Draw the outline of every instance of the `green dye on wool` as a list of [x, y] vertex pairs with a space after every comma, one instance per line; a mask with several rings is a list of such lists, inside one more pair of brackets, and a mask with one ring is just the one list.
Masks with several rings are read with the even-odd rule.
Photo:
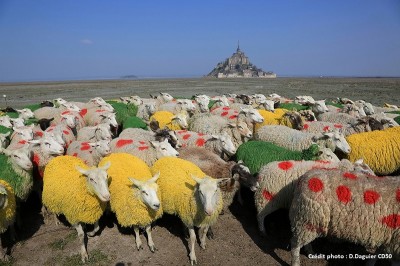
[[42, 107], [40, 104], [34, 104], [26, 106], [23, 108], [27, 108], [29, 109], [33, 112]]
[[147, 129], [147, 124], [141, 119], [135, 116], [133, 116], [125, 119], [122, 124], [123, 128], [123, 130], [129, 128], [139, 128], [148, 130]]
[[290, 110], [294, 110], [295, 109], [297, 111], [303, 110], [307, 110], [311, 108], [308, 106], [298, 104], [294, 103], [281, 103], [279, 106], [279, 108]]
[[13, 130], [4, 126], [1, 126], [0, 124], [0, 133], [3, 134], [10, 132], [11, 134], [13, 131]]
[[326, 105], [329, 105], [342, 109], [344, 105], [342, 104], [330, 102], [326, 101]]
[[118, 102], [110, 101], [108, 101], [114, 109], [116, 113], [116, 119], [118, 124], [121, 125], [124, 120], [130, 117], [135, 116], [136, 116], [138, 109], [138, 108], [136, 105], [132, 104], [126, 104]]

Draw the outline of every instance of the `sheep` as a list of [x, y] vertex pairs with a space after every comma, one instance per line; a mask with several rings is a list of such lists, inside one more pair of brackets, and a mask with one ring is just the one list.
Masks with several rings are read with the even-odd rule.
[[29, 109], [28, 108], [25, 108], [21, 109], [16, 109], [16, 111], [17, 111], [19, 115], [18, 118], [20, 118], [24, 120], [25, 121], [29, 119], [29, 118], [33, 118], [34, 117], [34, 113]]
[[375, 113], [375, 111], [371, 103], [366, 102], [362, 100], [356, 100], [354, 104], [359, 107], [363, 109], [366, 115], [371, 115]]
[[186, 129], [188, 126], [187, 121], [187, 117], [185, 114], [181, 113], [174, 115], [173, 113], [166, 111], [156, 111], [150, 118], [150, 122], [153, 121], [157, 121], [159, 124], [160, 128], [168, 127], [171, 130], [175, 130]]
[[253, 102], [250, 96], [243, 94], [238, 94], [240, 95], [236, 95], [233, 100], [235, 102], [233, 103], [238, 103], [248, 105], [252, 105], [253, 103]]
[[77, 137], [76, 140], [83, 141], [93, 141], [106, 140], [110, 140], [113, 138], [112, 137], [109, 125], [109, 124], [104, 123], [106, 124], [99, 124], [95, 126], [90, 126], [84, 127], [78, 131]]
[[121, 102], [125, 104], [129, 104], [131, 103], [137, 106], [139, 106], [143, 104], [143, 100], [138, 96], [131, 96], [127, 97], [121, 97], [119, 98]]
[[195, 101], [197, 103], [198, 109], [201, 113], [204, 113], [209, 112], [209, 108], [208, 108], [210, 101], [210, 97], [206, 95], [194, 95], [196, 96], [192, 97]]
[[329, 111], [325, 103], [325, 100], [321, 100], [317, 101], [313, 102], [315, 103], [308, 102], [307, 105], [310, 106], [312, 111], [317, 117], [318, 119], [318, 115], [322, 114]]
[[255, 125], [255, 131], [257, 131], [262, 127], [266, 125], [282, 125], [299, 130], [303, 128], [303, 122], [299, 113], [295, 111], [289, 111], [285, 109], [281, 109], [279, 108], [272, 112], [263, 110], [259, 110], [260, 115], [264, 118], [263, 122]]
[[317, 119], [318, 121], [322, 121], [334, 123], [339, 123], [346, 124], [348, 123], [353, 124], [357, 122], [357, 118], [353, 116], [346, 113], [338, 113], [330, 112], [326, 112], [321, 114], [316, 114]]
[[69, 127], [65, 125], [61, 124], [60, 124], [56, 126], [51, 126], [44, 131], [47, 132], [51, 132], [57, 137], [61, 138], [61, 141], [57, 141], [66, 148], [74, 141], [77, 139], [73, 133], [73, 130]]
[[214, 108], [215, 107], [227, 107], [231, 104], [230, 103], [228, 99], [225, 95], [221, 95], [223, 96], [215, 96], [211, 98], [211, 99], [215, 101], [215, 103], [219, 103], [217, 105], [210, 108], [211, 112]]
[[152, 174], [161, 173], [157, 182], [161, 193], [161, 203], [165, 213], [177, 215], [189, 230], [190, 239], [189, 250], [189, 255], [191, 264], [197, 263], [194, 246], [196, 241], [196, 235], [194, 229], [195, 226], [200, 228], [199, 231], [200, 245], [203, 250], [206, 246], [206, 236], [209, 226], [215, 223], [222, 209], [223, 204], [219, 185], [227, 181], [226, 179], [214, 179], [207, 176], [197, 166], [190, 162], [177, 158], [170, 158], [166, 157], [158, 160], [151, 168]]
[[227, 182], [227, 186], [221, 187], [223, 202], [224, 206], [223, 210], [226, 210], [232, 204], [234, 196], [242, 184], [254, 192], [259, 186], [257, 178], [251, 174], [249, 169], [244, 164], [240, 162], [237, 163], [233, 161], [226, 162], [210, 151], [199, 147], [192, 147], [190, 148], [184, 148], [180, 150], [179, 158], [192, 162], [196, 165], [206, 174], [219, 179], [224, 178], [231, 179]]
[[386, 129], [387, 128], [398, 126], [400, 125], [392, 118], [388, 117], [386, 113], [380, 112], [382, 113], [374, 113], [376, 114], [369, 116], [377, 120], [382, 123], [384, 128]]
[[168, 93], [166, 93], [160, 92], [159, 95], [153, 96], [154, 95], [150, 95], [151, 98], [156, 100], [156, 104], [158, 107], [158, 105], [166, 103], [174, 100], [174, 98]]
[[372, 175], [338, 170], [316, 169], [307, 172], [298, 181], [289, 213], [292, 232], [291, 246], [292, 266], [300, 265], [300, 248], [319, 237], [333, 237], [362, 245], [368, 249], [380, 249], [383, 253], [392, 254], [394, 260], [400, 259], [400, 243], [398, 239], [400, 232], [399, 221], [400, 217], [399, 192], [399, 177], [376, 177]]
[[51, 123], [54, 119], [55, 118], [48, 119], [44, 118], [39, 120], [38, 119], [37, 124], [42, 131], [44, 131], [49, 127]]
[[11, 150], [18, 149], [24, 146], [27, 142], [27, 141], [32, 140], [34, 136], [33, 133], [33, 125], [29, 126], [26, 126], [22, 128], [13, 128], [13, 132], [11, 135], [10, 139], [10, 143], [7, 148], [7, 149]]
[[350, 147], [342, 133], [335, 129], [334, 131], [324, 132], [317, 134], [306, 133], [289, 128], [285, 126], [275, 125], [270, 126], [264, 126], [258, 130], [255, 136], [255, 139], [258, 140], [268, 141], [285, 148], [295, 151], [300, 151], [308, 148], [311, 144], [316, 143], [323, 147], [328, 147], [333, 151], [338, 150], [347, 154], [351, 151]]
[[62, 112], [67, 111], [72, 111], [79, 112], [82, 110], [75, 105], [66, 103], [62, 103], [59, 108], [53, 107], [42, 107], [38, 109], [33, 112], [35, 117], [35, 118], [40, 119], [45, 118], [49, 119], [57, 116], [61, 114]]
[[236, 155], [236, 160], [242, 160], [247, 167], [249, 168], [251, 173], [254, 174], [258, 173], [260, 168], [264, 165], [269, 163], [273, 161], [294, 160], [318, 160], [316, 159], [325, 160], [328, 156], [332, 157], [334, 156], [331, 150], [327, 149], [320, 149], [317, 144], [312, 144], [309, 148], [304, 150], [300, 152], [296, 151], [292, 151], [278, 146], [269, 142], [261, 141], [250, 141], [241, 145], [238, 149]]
[[309, 104], [314, 104], [316, 102], [313, 97], [309, 96], [296, 96], [294, 102], [302, 105]]
[[182, 144], [182, 147], [203, 147], [208, 150], [215, 153], [215, 154], [220, 155], [222, 159], [225, 155], [231, 156], [236, 153], [236, 149], [230, 137], [227, 133], [217, 134], [212, 134], [212, 135], [194, 132], [190, 131], [182, 130], [177, 132], [178, 141]]
[[400, 140], [399, 136], [400, 132], [400, 127], [395, 127], [377, 131], [376, 131], [353, 134], [347, 137], [347, 140], [351, 148], [351, 152], [345, 157], [353, 162], [361, 157], [366, 162], [377, 175], [388, 175], [397, 172], [400, 168]]
[[316, 121], [317, 119], [314, 113], [310, 110], [300, 110], [299, 113], [303, 120], [308, 121]]
[[150, 117], [156, 112], [156, 109], [155, 104], [154, 104], [148, 103], [150, 104], [143, 104], [138, 106], [137, 117], [138, 117], [146, 121], [149, 121]]
[[384, 103], [384, 107], [395, 109], [399, 109], [400, 108], [396, 105], [388, 104], [389, 103]]
[[21, 118], [10, 118], [10, 120], [12, 124], [13, 127], [18, 128], [25, 126], [24, 120]]
[[336, 156], [330, 160], [322, 161], [295, 161], [291, 160], [287, 161], [278, 161], [269, 163], [261, 168], [258, 177], [261, 186], [255, 192], [254, 198], [257, 211], [257, 219], [260, 232], [264, 235], [266, 234], [264, 224], [264, 220], [266, 216], [281, 208], [289, 209], [293, 198], [294, 189], [296, 188], [298, 178], [310, 170], [318, 168], [331, 169], [340, 169], [350, 171], [357, 171], [372, 175], [374, 174], [370, 168], [361, 160], [356, 161], [354, 164], [344, 158], [341, 162]]
[[359, 118], [365, 116], [366, 116], [366, 114], [363, 108], [355, 104], [347, 104], [342, 108], [341, 112], [346, 113], [354, 117]]
[[9, 132], [5, 133], [0, 133], [0, 148], [5, 148], [9, 145], [9, 141], [10, 142], [8, 137], [9, 137], [11, 133]]
[[237, 122], [242, 121], [246, 122], [249, 126], [253, 125], [253, 123], [263, 123], [264, 119], [260, 114], [258, 110], [252, 108], [239, 108], [241, 109], [239, 112], [234, 110], [229, 107], [223, 107], [221, 108], [217, 108], [211, 111], [211, 113], [218, 116], [219, 115], [224, 118], [230, 121], [235, 121]]
[[1, 179], [7, 182], [13, 189], [15, 197], [20, 201], [26, 201], [29, 195], [32, 190], [33, 184], [33, 178], [32, 173], [33, 165], [30, 157], [30, 153], [26, 144], [25, 147], [18, 149], [12, 150], [4, 149], [0, 149]]
[[12, 128], [13, 126], [12, 124], [9, 116], [5, 115], [6, 116], [0, 116], [0, 126], [3, 126], [7, 128]]
[[179, 99], [175, 101], [177, 102], [170, 102], [159, 105], [158, 108], [159, 111], [168, 111], [174, 113], [172, 114], [177, 114], [183, 111], [188, 112], [194, 112], [196, 109], [195, 105], [193, 104], [192, 100], [183, 99]]
[[85, 233], [81, 223], [90, 224], [95, 224], [95, 230], [87, 235], [92, 236], [99, 230], [98, 221], [105, 209], [110, 198], [110, 193], [108, 189], [108, 178], [107, 171], [110, 166], [110, 162], [98, 168], [87, 169], [87, 167], [81, 159], [71, 156], [66, 155], [55, 158], [49, 162], [46, 168], [43, 179], [43, 189], [42, 198], [44, 206], [50, 211], [58, 215], [63, 214], [67, 220], [77, 231], [80, 242], [80, 251], [82, 263], [85, 263], [89, 259], [85, 244]]
[[118, 127], [118, 124], [116, 120], [116, 116], [115, 113], [111, 113], [102, 109], [97, 109], [97, 110], [93, 112], [89, 112], [90, 108], [84, 118], [87, 126], [95, 126], [99, 124], [107, 124], [110, 126], [114, 127]]
[[40, 103], [40, 107], [46, 107], [44, 106], [50, 107], [54, 107], [54, 103], [53, 102], [48, 100], [45, 100]]
[[169, 144], [167, 139], [161, 142], [157, 141], [140, 141], [129, 139], [116, 138], [111, 141], [110, 146], [112, 153], [118, 152], [122, 152], [131, 154], [138, 157], [144, 161], [145, 161], [147, 165], [151, 166], [158, 159], [165, 156], [172, 156], [176, 157], [180, 154]]
[[266, 99], [266, 100], [261, 101], [263, 102], [258, 103], [256, 108], [259, 109], [265, 110], [268, 111], [275, 112], [275, 106], [278, 104], [272, 100], [270, 100]]
[[91, 166], [97, 166], [101, 159], [111, 153], [110, 144], [110, 140], [101, 140], [96, 142], [89, 142], [75, 141], [70, 144], [67, 149], [66, 154], [80, 158], [84, 161], [86, 165]]
[[[3, 234], [10, 227], [11, 231], [13, 231], [13, 225], [15, 220], [16, 214], [16, 201], [13, 188], [11, 187], [9, 183], [3, 180], [0, 180], [0, 234]], [[9, 257], [6, 252], [2, 247], [1, 238], [0, 239], [0, 261], [8, 261]]]
[[152, 239], [151, 230], [151, 223], [160, 218], [163, 212], [160, 202], [161, 193], [156, 182], [158, 178], [159, 174], [152, 175], [148, 166], [143, 161], [136, 157], [129, 154], [121, 153], [115, 153], [103, 159], [99, 165], [101, 166], [109, 162], [112, 166], [108, 169], [108, 173], [112, 178], [109, 186], [109, 190], [111, 195], [110, 204], [111, 209], [116, 215], [118, 223], [124, 227], [133, 227], [135, 232], [136, 246], [138, 250], [142, 249], [142, 243], [139, 234], [139, 227], [145, 228], [148, 238], [148, 245], [151, 251], [155, 252], [156, 248]]

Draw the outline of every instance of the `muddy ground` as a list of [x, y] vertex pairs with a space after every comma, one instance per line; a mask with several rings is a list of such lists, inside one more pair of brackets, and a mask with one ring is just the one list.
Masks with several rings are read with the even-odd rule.
[[[168, 92], [176, 96], [188, 97], [196, 93], [205, 93], [211, 95], [231, 92], [238, 93], [261, 93], [268, 94], [274, 92], [287, 97], [293, 97], [297, 95], [311, 95], [318, 99], [323, 98], [346, 97], [353, 99], [364, 99], [378, 105], [388, 102], [394, 104], [400, 104], [400, 79], [288, 79], [283, 78], [271, 80], [239, 79], [232, 80], [198, 79], [165, 80], [99, 81], [38, 83], [0, 84], [0, 95], [6, 94], [8, 106], [19, 107], [49, 99], [60, 97], [70, 100], [87, 100], [92, 97], [101, 96], [107, 99], [137, 94], [144, 97], [151, 93]], [[235, 199], [229, 211], [222, 215], [214, 227], [215, 240], [208, 240], [206, 250], [202, 250], [196, 245], [196, 254], [199, 265], [290, 265], [289, 243], [290, 239], [290, 228], [287, 211], [280, 211], [266, 217], [267, 238], [261, 237], [257, 229], [256, 212], [251, 192], [244, 190], [244, 205], [240, 205]], [[91, 261], [87, 265], [189, 265], [187, 241], [180, 220], [172, 216], [165, 216], [156, 222], [153, 232], [153, 238], [158, 250], [152, 254], [146, 245], [143, 250], [137, 251], [132, 230], [118, 227], [114, 216], [110, 214], [103, 217], [101, 221], [101, 231], [94, 237], [88, 239], [88, 250]], [[75, 231], [65, 222], [57, 226], [52, 219], [45, 223], [40, 213], [40, 204], [37, 196], [32, 195], [22, 207], [22, 225], [18, 232], [18, 243], [10, 243], [7, 233], [3, 237], [3, 241], [10, 250], [13, 258], [7, 265], [80, 265], [79, 242]], [[350, 244], [331, 240], [321, 239], [313, 242], [314, 252], [327, 255], [367, 254], [364, 248]], [[365, 260], [342, 260], [310, 259], [305, 255], [301, 255], [302, 265], [365, 265]], [[377, 265], [389, 265], [387, 261], [379, 261]], [[1, 98], [0, 107], [6, 104]], [[142, 235], [143, 244], [148, 243]]]

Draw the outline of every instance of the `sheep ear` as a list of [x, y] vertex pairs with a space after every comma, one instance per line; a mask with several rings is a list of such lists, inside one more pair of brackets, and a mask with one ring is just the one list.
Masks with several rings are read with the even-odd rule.
[[220, 185], [229, 181], [231, 179], [229, 178], [221, 178], [223, 179], [218, 179], [217, 181], [217, 185]]
[[240, 160], [236, 163], [241, 164], [245, 163], [242, 161], [244, 160]]
[[0, 149], [0, 154], [4, 154], [8, 156], [12, 153], [6, 149], [3, 149], [1, 146]]
[[75, 169], [82, 174], [86, 176], [89, 172], [89, 171], [84, 169], [79, 166], [75, 166]]
[[212, 134], [211, 137], [211, 139], [220, 139], [220, 136], [218, 135]]
[[147, 180], [147, 183], [155, 183], [158, 179], [160, 175], [160, 172], [159, 172], [155, 174], [151, 179]]
[[236, 123], [231, 122], [227, 124], [229, 125], [228, 126], [232, 127], [233, 128], [234, 128], [238, 125]]
[[106, 171], [107, 171], [111, 165], [111, 163], [109, 160], [106, 164], [98, 168], [103, 170]]
[[191, 174], [191, 178], [196, 181], [196, 183], [200, 184], [202, 181], [202, 179], [195, 176]]
[[34, 145], [39, 145], [41, 142], [41, 140], [29, 140], [28, 143]]
[[132, 183], [133, 185], [140, 189], [143, 185], [144, 183], [141, 181], [135, 179], [131, 177], [128, 177], [128, 178]]
[[359, 165], [363, 164], [363, 158], [361, 158], [357, 160], [356, 159], [355, 164], [361, 164]]

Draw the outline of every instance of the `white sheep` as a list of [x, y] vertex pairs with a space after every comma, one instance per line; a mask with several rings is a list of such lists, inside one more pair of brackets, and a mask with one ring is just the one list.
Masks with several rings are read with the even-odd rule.
[[350, 153], [350, 147], [342, 133], [336, 130], [327, 132], [323, 132], [318, 134], [314, 134], [302, 132], [285, 126], [277, 125], [268, 125], [260, 128], [255, 135], [255, 139], [274, 143], [274, 144], [288, 149], [294, 151], [301, 151], [307, 149], [311, 144], [316, 143], [323, 147], [329, 147], [332, 151], [339, 150], [345, 153]]
[[107, 124], [110, 126], [117, 127], [118, 125], [117, 121], [116, 120], [116, 114], [103, 109], [99, 109], [93, 108], [95, 109], [88, 109], [87, 113], [84, 117], [87, 126], [95, 126], [99, 124]]
[[345, 124], [349, 123], [352, 124], [356, 123], [357, 119], [357, 118], [351, 115], [346, 113], [336, 112], [327, 112], [323, 113], [317, 114], [316, 115], [318, 121], [322, 121], [334, 123], [338, 123]]
[[12, 128], [13, 126], [11, 122], [10, 117], [7, 115], [3, 116], [0, 116], [0, 126], [3, 126], [7, 128]]
[[196, 109], [195, 105], [193, 104], [192, 100], [184, 99], [179, 99], [175, 101], [177, 102], [170, 102], [162, 104], [158, 106], [158, 110], [163, 111], [168, 111], [174, 113], [172, 114], [177, 114], [183, 111], [188, 112], [194, 112]]
[[21, 118], [25, 121], [29, 119], [29, 118], [33, 118], [34, 117], [34, 113], [29, 109], [28, 108], [24, 108], [22, 109], [16, 109], [17, 113], [18, 111], [19, 117], [20, 118]]
[[27, 126], [20, 128], [13, 128], [13, 132], [11, 135], [10, 139], [10, 143], [7, 148], [8, 150], [18, 149], [24, 146], [27, 142], [27, 141], [32, 140], [34, 136], [33, 133], [33, 125], [29, 125], [31, 126]]
[[300, 266], [300, 249], [319, 237], [332, 237], [362, 245], [369, 250], [377, 249], [381, 252], [392, 255], [394, 260], [400, 260], [400, 242], [398, 238], [400, 234], [399, 222], [400, 218], [399, 189], [399, 177], [376, 177], [371, 175], [338, 170], [316, 169], [307, 172], [298, 181], [289, 213], [292, 232], [291, 246], [292, 260], [292, 266]]
[[110, 144], [110, 140], [102, 140], [95, 142], [77, 141], [73, 141], [68, 147], [66, 154], [80, 158], [84, 161], [86, 165], [91, 166], [97, 166], [101, 159], [111, 153]]
[[109, 124], [105, 123], [103, 124], [99, 124], [95, 126], [90, 126], [84, 127], [78, 131], [77, 137], [76, 140], [85, 141], [92, 141], [107, 140], [111, 140], [112, 136]]
[[154, 103], [149, 103], [147, 104], [142, 104], [138, 106], [137, 116], [136, 114], [136, 116], [144, 120], [145, 121], [149, 121], [150, 117], [156, 112], [156, 107]]

